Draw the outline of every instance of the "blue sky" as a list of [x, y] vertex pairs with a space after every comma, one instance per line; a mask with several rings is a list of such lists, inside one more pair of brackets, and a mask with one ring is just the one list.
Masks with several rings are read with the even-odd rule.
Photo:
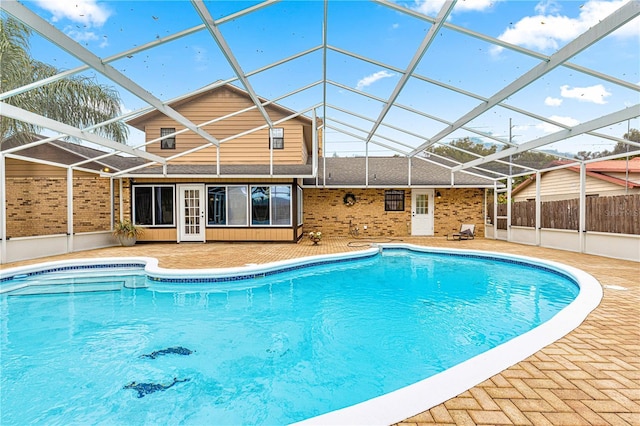
[[[327, 57], [327, 77], [343, 85], [386, 100], [402, 76], [396, 71], [405, 69], [432, 24], [379, 4], [360, 1], [330, 1], [328, 15], [328, 44], [377, 61], [375, 65], [331, 50]], [[203, 23], [189, 1], [30, 0], [24, 4], [102, 59]], [[512, 1], [459, 0], [447, 23], [509, 42], [549, 56], [625, 2], [621, 1]], [[323, 1], [283, 1], [218, 26], [245, 74], [322, 43]], [[535, 59], [443, 27], [420, 62], [415, 73], [487, 98], [540, 62]], [[206, 30], [110, 63], [117, 69], [164, 101], [235, 74]], [[636, 91], [561, 67], [505, 101], [513, 106], [562, 123], [575, 124], [640, 103], [640, 95]], [[640, 84], [640, 23], [638, 18], [575, 57], [571, 62], [634, 84]], [[248, 78], [257, 94], [271, 99], [322, 79], [322, 51], [316, 52]], [[475, 107], [479, 101], [412, 77], [398, 98], [399, 103], [451, 122]], [[511, 118], [513, 141], [523, 143], [559, 129], [508, 109], [497, 107], [470, 122], [468, 126], [506, 139]], [[416, 146], [446, 127], [443, 123], [393, 107], [384, 121], [420, 136], [414, 137], [382, 126], [379, 133], [399, 142], [387, 144]], [[327, 102], [376, 120], [382, 108], [382, 103], [330, 85], [327, 89]], [[32, 41], [32, 56], [63, 69], [75, 68], [80, 62], [36, 35]], [[361, 154], [365, 145], [348, 135], [328, 130], [328, 153]], [[600, 150], [613, 146], [609, 140], [584, 136], [549, 146], [561, 151]], [[280, 102], [295, 110], [308, 108], [322, 101], [321, 85]], [[213, 17], [217, 19], [259, 3], [246, 1], [205, 1]], [[395, 2], [435, 18], [443, 1], [399, 1]], [[351, 122], [366, 131], [348, 130], [365, 136], [372, 123], [329, 108], [326, 116]], [[123, 109], [130, 111], [147, 105], [122, 88]], [[620, 138], [629, 127], [640, 128], [639, 119], [600, 131]], [[460, 130], [444, 140], [478, 135]], [[101, 76], [89, 71], [99, 82], [114, 85]], [[134, 132], [130, 144], [134, 145], [142, 136]], [[370, 152], [384, 152], [381, 148], [371, 147]]]

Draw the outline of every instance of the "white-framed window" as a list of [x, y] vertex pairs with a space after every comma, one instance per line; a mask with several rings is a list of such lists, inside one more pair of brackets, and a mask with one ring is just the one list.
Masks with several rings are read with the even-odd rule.
[[270, 139], [271, 147], [274, 149], [284, 149], [284, 128], [272, 128], [270, 131]]
[[292, 187], [289, 185], [273, 185], [269, 186], [256, 185], [250, 187], [251, 201], [251, 226], [291, 226], [292, 222]]
[[[176, 149], [176, 140], [175, 135], [164, 138], [161, 141], [161, 149]], [[160, 128], [160, 137], [164, 137], [168, 135], [176, 133], [176, 128]]]
[[133, 210], [134, 224], [139, 225], [165, 227], [175, 226], [175, 187], [171, 185], [135, 185], [132, 187], [133, 195]]
[[224, 185], [222, 186], [207, 186], [207, 226], [248, 226], [248, 194], [246, 185]]

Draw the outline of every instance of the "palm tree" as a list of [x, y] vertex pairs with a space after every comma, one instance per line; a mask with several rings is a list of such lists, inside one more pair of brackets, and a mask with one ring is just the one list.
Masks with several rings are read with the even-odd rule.
[[[5, 99], [6, 103], [76, 127], [82, 128], [103, 122], [121, 114], [119, 93], [113, 88], [99, 84], [92, 78], [84, 76], [72, 76]], [[57, 74], [61, 72], [54, 67], [31, 58], [29, 40], [31, 29], [11, 17], [0, 19], [0, 92], [6, 92]], [[22, 143], [31, 142], [33, 134], [39, 131], [38, 126], [1, 116], [0, 123], [0, 142], [12, 137]], [[116, 122], [96, 129], [95, 133], [125, 144], [128, 134], [128, 130], [124, 123]]]

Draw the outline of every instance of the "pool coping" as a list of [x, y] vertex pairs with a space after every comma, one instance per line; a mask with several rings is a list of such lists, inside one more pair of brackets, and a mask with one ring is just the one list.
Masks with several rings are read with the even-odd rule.
[[[475, 257], [493, 257], [559, 271], [574, 280], [581, 289], [574, 301], [548, 321], [524, 334], [438, 374], [387, 394], [357, 404], [295, 423], [304, 425], [355, 424], [371, 425], [395, 423], [442, 403], [458, 395], [530, 356], [569, 333], [580, 325], [591, 311], [597, 307], [603, 296], [602, 286], [593, 276], [579, 269], [561, 263], [524, 256], [479, 250], [428, 247], [405, 243], [382, 243], [363, 251], [302, 257], [263, 264], [248, 264], [242, 267], [199, 269], [166, 269], [158, 267], [158, 260], [151, 257], [124, 257], [57, 261], [7, 269], [0, 272], [0, 278], [30, 273], [49, 268], [83, 266], [96, 264], [144, 263], [144, 270], [151, 276], [170, 279], [188, 273], [198, 277], [212, 276], [221, 277], [232, 274], [260, 274], [301, 267], [312, 264], [333, 262], [337, 260], [348, 260], [376, 255], [382, 249], [406, 249], [422, 252], [463, 255]], [[11, 290], [0, 289], [0, 293]]]

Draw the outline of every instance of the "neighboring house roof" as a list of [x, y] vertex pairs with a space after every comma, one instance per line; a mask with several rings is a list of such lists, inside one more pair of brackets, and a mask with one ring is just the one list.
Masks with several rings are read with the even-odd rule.
[[[83, 161], [105, 155], [107, 152], [78, 144], [59, 140], [54, 140], [16, 151], [15, 155], [32, 159], [44, 161], [57, 164], [63, 167], [79, 163]], [[111, 172], [115, 172], [137, 166], [145, 163], [145, 161], [136, 157], [126, 157], [114, 154], [108, 157], [86, 163], [78, 167], [90, 170], [101, 171], [107, 166]], [[21, 143], [11, 139], [3, 142], [0, 148], [0, 150], [5, 151], [21, 145]], [[46, 138], [42, 136], [34, 135], [33, 142]]]
[[[213, 92], [226, 89], [231, 91], [250, 100], [252, 103], [249, 93], [231, 84], [224, 84], [207, 90], [199, 91], [192, 95], [181, 98], [170, 103], [168, 105], [174, 109], [182, 105], [197, 101], [197, 99]], [[143, 124], [154, 116], [162, 113], [159, 110], [155, 109], [151, 111], [138, 116], [127, 121], [128, 124], [140, 130], [144, 131], [144, 126]], [[266, 109], [272, 109], [279, 110], [287, 116], [297, 114], [297, 112], [273, 102], [265, 106]], [[313, 120], [305, 115], [300, 115], [296, 118], [311, 124], [312, 124]], [[261, 103], [269, 102], [269, 100], [261, 97], [258, 97]], [[318, 118], [318, 126], [321, 122]]]
[[[368, 165], [368, 186], [389, 187], [424, 186], [452, 186], [451, 170], [440, 165], [418, 159], [411, 159], [411, 169], [409, 174], [409, 160], [405, 157], [370, 157]], [[341, 187], [362, 187], [367, 186], [365, 171], [366, 167], [366, 159], [362, 157], [332, 157], [319, 160], [317, 184], [321, 185]], [[454, 175], [454, 186], [459, 187], [493, 187], [495, 181], [480, 176], [457, 171]], [[304, 186], [316, 186], [316, 178], [304, 178]], [[326, 180], [324, 177], [326, 169]], [[409, 186], [409, 175], [411, 182]]]
[[[627, 161], [623, 159], [615, 160], [608, 160], [589, 163], [586, 166], [586, 171], [588, 172], [611, 173], [618, 172], [625, 173], [628, 168], [629, 173], [640, 173], [640, 157], [635, 157]], [[578, 166], [573, 166], [569, 168], [580, 171]], [[566, 164], [570, 161], [565, 161], [557, 163], [561, 164]]]
[[[640, 187], [640, 183], [608, 175], [605, 173], [619, 173], [640, 174], [640, 157], [635, 157], [628, 161], [624, 160], [606, 160], [586, 164], [586, 175], [598, 179], [629, 188]], [[512, 191], [512, 195], [515, 195], [536, 181], [536, 175], [534, 174]], [[580, 166], [570, 166], [565, 169], [576, 173], [580, 172]], [[558, 165], [569, 164], [573, 162], [564, 160], [554, 162], [553, 165]], [[544, 172], [540, 174], [542, 178], [548, 172]]]

